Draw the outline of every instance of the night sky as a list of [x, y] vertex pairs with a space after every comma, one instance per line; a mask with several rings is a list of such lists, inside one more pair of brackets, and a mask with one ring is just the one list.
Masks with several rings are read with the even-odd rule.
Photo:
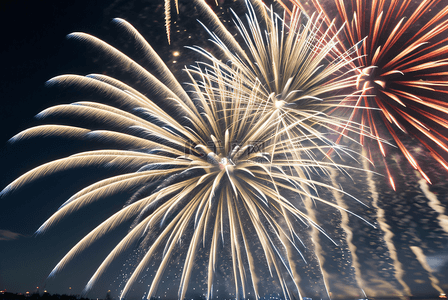
[[[66, 39], [67, 34], [77, 31], [86, 32], [110, 40], [111, 22], [114, 17], [120, 17], [130, 21], [136, 26], [151, 29], [143, 31], [156, 49], [164, 48], [166, 60], [175, 49], [173, 45], [169, 48], [164, 31], [163, 1], [145, 1], [135, 5], [120, 1], [30, 1], [14, 0], [0, 2], [0, 17], [2, 40], [0, 55], [2, 69], [0, 82], [1, 100], [0, 118], [2, 125], [0, 136], [0, 168], [3, 172], [0, 181], [1, 190], [17, 177], [39, 164], [68, 155], [86, 147], [79, 143], [48, 138], [31, 140], [13, 144], [7, 143], [10, 138], [26, 128], [43, 123], [34, 119], [35, 115], [47, 107], [57, 104], [75, 102], [70, 97], [46, 87], [45, 82], [54, 76], [71, 73], [84, 75], [95, 72], [100, 73], [105, 72], [104, 67], [95, 63], [94, 58], [88, 56], [86, 48]], [[87, 229], [100, 221], [101, 216], [85, 211], [68, 219], [44, 235], [34, 236], [35, 230], [70, 196], [88, 183], [96, 181], [99, 177], [92, 176], [92, 170], [57, 175], [40, 180], [0, 199], [0, 288], [13, 292], [34, 292], [38, 286], [42, 292], [45, 288], [51, 293], [80, 293], [94, 265], [85, 259], [74, 264], [82, 267], [69, 268], [54, 280], [44, 281], [52, 269], [68, 250], [85, 234]], [[100, 284], [98, 288], [90, 293], [89, 297], [104, 297], [110, 288], [108, 284]], [[101, 207], [105, 217], [118, 206]], [[86, 227], [86, 220], [99, 220], [91, 223]], [[102, 247], [110, 242], [104, 241]]]
[[[58, 146], [47, 144], [43, 141], [12, 145], [8, 144], [8, 139], [22, 130], [37, 123], [32, 119], [37, 113], [57, 101], [44, 86], [46, 81], [52, 77], [67, 72], [77, 72], [84, 63], [83, 57], [71, 51], [65, 37], [69, 32], [83, 30], [101, 30], [103, 19], [102, 6], [105, 2], [77, 1], [70, 5], [57, 1], [2, 1], [0, 8], [2, 33], [1, 62], [2, 68], [0, 84], [2, 107], [0, 111], [2, 126], [0, 142], [1, 148], [0, 167], [2, 171], [1, 184], [2, 188], [29, 168], [49, 159]], [[33, 292], [39, 287], [41, 292], [45, 289], [44, 280], [55, 263], [63, 254], [66, 244], [64, 230], [40, 237], [34, 237], [33, 233], [57, 206], [60, 201], [61, 189], [57, 189], [49, 194], [40, 189], [33, 188], [1, 199], [0, 238], [0, 288], [13, 292]], [[75, 276], [72, 282], [55, 283], [48, 291], [54, 293], [70, 293], [69, 286], [77, 287], [81, 275]]]
[[[180, 2], [181, 16], [173, 14], [172, 41], [170, 46], [166, 38], [163, 1], [147, 0], [131, 2], [126, 0], [106, 1], [94, 1], [82, 0], [71, 3], [63, 1], [13, 1], [0, 1], [0, 20], [2, 31], [1, 64], [2, 68], [0, 86], [2, 105], [0, 112], [0, 119], [3, 125], [0, 134], [0, 168], [3, 173], [0, 179], [1, 190], [16, 178], [31, 169], [46, 162], [78, 152], [92, 149], [92, 145], [86, 145], [79, 141], [53, 138], [36, 138], [9, 144], [8, 140], [16, 134], [32, 126], [54, 122], [34, 119], [39, 112], [53, 105], [69, 103], [82, 100], [74, 94], [45, 86], [46, 81], [55, 76], [66, 74], [86, 75], [92, 73], [101, 73], [113, 76], [113, 66], [102, 64], [101, 57], [91, 53], [89, 48], [65, 37], [72, 32], [86, 32], [102, 39], [115, 46], [126, 48], [126, 42], [121, 39], [118, 30], [111, 21], [117, 17], [125, 19], [140, 31], [176, 75], [183, 76], [183, 66], [193, 63], [198, 56], [183, 46], [207, 44], [207, 34], [193, 16], [192, 7], [184, 4], [190, 0]], [[43, 235], [33, 235], [40, 225], [57, 210], [59, 206], [80, 189], [110, 175], [111, 170], [85, 169], [60, 173], [40, 179], [0, 199], [0, 290], [21, 293], [47, 290], [51, 293], [80, 294], [88, 279], [117, 240], [110, 236], [69, 266], [55, 278], [47, 280], [47, 276], [60, 259], [91, 229], [120, 208], [130, 195], [120, 195], [101, 206], [93, 206], [69, 217]], [[116, 297], [118, 288], [114, 281], [122, 282], [121, 263], [117, 268], [111, 271], [111, 276], [106, 275], [87, 296], [104, 298], [108, 290]], [[176, 57], [172, 54], [176, 52], [181, 54]]]
[[[168, 46], [165, 33], [162, 0], [147, 0], [134, 3], [125, 0], [107, 1], [78, 0], [69, 4], [64, 1], [38, 1], [12, 0], [0, 2], [0, 17], [2, 46], [0, 50], [1, 70], [0, 89], [1, 101], [0, 118], [2, 125], [0, 135], [0, 190], [27, 171], [43, 163], [91, 148], [79, 141], [53, 138], [36, 138], [12, 144], [7, 141], [16, 134], [29, 127], [48, 122], [34, 119], [34, 115], [51, 106], [80, 100], [68, 92], [46, 87], [45, 82], [55, 76], [65, 74], [114, 73], [113, 69], [103, 65], [95, 55], [89, 56], [89, 49], [65, 38], [68, 33], [79, 31], [86, 32], [103, 39], [114, 45], [120, 45], [120, 40], [110, 21], [115, 17], [124, 18], [136, 27], [176, 73], [183, 65], [192, 63], [197, 58], [182, 46], [206, 43], [205, 35], [185, 6], [182, 16], [173, 18], [183, 25], [173, 25], [173, 44]], [[112, 174], [110, 170], [89, 168], [57, 173], [35, 181], [0, 199], [0, 289], [21, 293], [47, 290], [51, 293], [70, 294], [79, 294], [101, 260], [119, 240], [120, 234], [109, 235], [83, 253], [54, 278], [46, 279], [51, 270], [73, 245], [95, 226], [122, 206], [129, 195], [124, 193], [98, 204], [92, 205], [66, 218], [43, 235], [35, 236], [34, 231], [72, 195], [87, 185]], [[428, 201], [418, 188], [419, 180], [406, 164], [396, 176], [400, 191], [395, 193], [390, 189], [385, 178], [377, 177], [384, 205], [396, 234], [397, 248], [404, 249], [399, 258], [411, 266], [405, 279], [430, 295], [437, 295], [423, 267], [419, 266], [408, 245], [421, 246], [426, 254], [431, 257], [442, 286], [448, 287], [448, 277], [446, 273], [448, 265], [448, 236], [437, 226], [438, 216], [428, 208], [425, 212], [419, 212], [420, 206], [427, 209]], [[118, 285], [127, 269], [123, 265], [128, 261], [124, 260], [116, 266], [112, 267], [87, 296], [91, 298], [104, 298], [109, 289], [116, 298], [118, 294]], [[358, 233], [362, 259], [379, 254], [380, 250], [368, 251], [368, 246], [381, 238], [379, 232], [360, 224], [362, 229]], [[435, 180], [431, 189], [437, 196], [446, 194], [445, 183], [446, 174], [434, 169], [439, 167], [428, 159], [426, 167], [433, 170], [428, 172]], [[402, 206], [409, 207], [408, 223], [404, 222], [399, 212]], [[421, 226], [420, 220], [427, 212], [429, 228]], [[399, 165], [401, 161], [392, 155], [389, 163]], [[448, 196], [443, 196], [442, 202], [447, 211]], [[363, 263], [363, 267], [367, 270], [376, 264]], [[347, 179], [348, 190], [357, 188]], [[124, 234], [127, 223], [117, 230]], [[179, 58], [172, 57], [175, 51], [182, 53]], [[354, 182], [362, 181], [363, 177], [355, 177]], [[361, 198], [365, 192], [362, 188], [358, 192]], [[416, 278], [424, 272], [423, 279]], [[420, 203], [409, 199], [421, 199]], [[367, 209], [366, 215], [374, 213]], [[387, 261], [380, 257], [377, 261]], [[435, 233], [427, 235], [428, 230]]]

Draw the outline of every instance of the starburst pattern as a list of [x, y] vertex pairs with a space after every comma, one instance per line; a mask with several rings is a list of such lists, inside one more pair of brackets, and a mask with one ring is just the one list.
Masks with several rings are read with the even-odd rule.
[[[67, 115], [95, 120], [105, 128], [98, 130], [62, 125], [43, 125], [28, 129], [11, 138], [15, 141], [37, 135], [60, 135], [90, 139], [108, 140], [117, 148], [83, 152], [42, 165], [24, 174], [3, 190], [3, 195], [38, 177], [77, 166], [113, 166], [124, 170], [123, 174], [102, 180], [83, 189], [71, 197], [39, 228], [38, 233], [43, 232], [63, 217], [91, 203], [122, 190], [140, 189], [127, 205], [96, 227], [73, 247], [52, 271], [51, 276], [63, 269], [66, 264], [84, 249], [125, 221], [135, 219], [131, 229], [103, 261], [87, 285], [87, 291], [115, 259], [127, 249], [142, 239], [145, 252], [122, 291], [122, 298], [153, 261], [155, 252], [161, 254], [147, 297], [154, 296], [166, 269], [180, 245], [186, 243], [186, 251], [181, 253], [183, 265], [179, 286], [179, 299], [185, 299], [195, 263], [195, 258], [200, 249], [206, 249], [208, 261], [205, 267], [207, 276], [207, 297], [212, 297], [215, 268], [219, 261], [218, 250], [225, 245], [229, 249], [233, 273], [232, 280], [237, 297], [245, 297], [250, 290], [259, 296], [258, 264], [266, 267], [287, 298], [293, 293], [300, 293], [294, 263], [300, 256], [301, 228], [312, 226], [325, 233], [308, 215], [301, 202], [306, 201], [320, 202], [340, 210], [351, 212], [319, 196], [319, 188], [335, 190], [333, 185], [312, 178], [311, 173], [326, 174], [332, 167], [341, 170], [348, 167], [337, 165], [322, 154], [333, 148], [341, 153], [350, 152], [332, 143], [312, 127], [326, 127], [326, 116], [320, 106], [310, 105], [300, 113], [296, 110], [293, 121], [286, 125], [281, 111], [290, 98], [292, 103], [314, 97], [312, 91], [306, 96], [292, 97], [289, 92], [283, 92], [281, 100], [261, 83], [251, 85], [258, 80], [243, 68], [229, 71], [216, 61], [205, 70], [200, 67], [186, 70], [191, 79], [187, 89], [183, 89], [151, 47], [133, 27], [122, 19], [115, 19], [116, 23], [123, 28], [145, 54], [145, 63], [155, 66], [155, 76], [121, 52], [95, 37], [82, 33], [74, 33], [69, 37], [82, 41], [104, 53], [132, 77], [137, 76], [147, 90], [143, 94], [127, 84], [105, 75], [94, 74], [89, 76], [65, 75], [51, 79], [48, 84], [75, 88], [91, 93], [98, 93], [121, 107], [86, 101], [52, 107], [41, 112], [38, 117], [43, 118], [53, 115]], [[291, 30], [291, 36], [304, 37], [303, 43], [320, 43], [306, 50], [319, 57], [329, 51], [323, 40], [318, 40], [307, 29], [295, 35]], [[147, 93], [156, 95], [162, 101], [156, 102], [151, 100]], [[321, 57], [314, 68], [305, 70], [316, 73]], [[302, 130], [291, 130], [303, 122]], [[295, 94], [297, 85], [293, 85], [291, 93]], [[281, 34], [272, 28], [272, 35]], [[311, 76], [318, 83], [323, 80]], [[287, 90], [291, 83], [280, 89]], [[314, 90], [310, 83], [309, 92]]]
[[[358, 77], [353, 69], [347, 69], [356, 58], [351, 58], [361, 43], [356, 44], [334, 58], [330, 56], [338, 43], [338, 30], [332, 25], [322, 34], [322, 26], [325, 19], [321, 14], [307, 17], [296, 8], [290, 15], [290, 21], [286, 24], [283, 18], [274, 13], [273, 9], [256, 2], [254, 8], [250, 2], [246, 1], [249, 12], [246, 16], [247, 25], [234, 13], [237, 27], [246, 47], [242, 47], [218, 19], [209, 18], [212, 22], [212, 26], [220, 29], [218, 35], [209, 31], [213, 42], [218, 46], [219, 56], [214, 55], [200, 48], [194, 48], [208, 60], [219, 66], [220, 72], [243, 76], [247, 87], [259, 86], [259, 104], [265, 107], [263, 114], [267, 120], [281, 118], [276, 130], [284, 129], [284, 135], [278, 136], [278, 140], [291, 140], [291, 137], [304, 135], [317, 137], [330, 146], [334, 143], [324, 135], [336, 132], [336, 128], [345, 128], [349, 131], [362, 131], [365, 136], [373, 137], [368, 132], [353, 122], [349, 123], [345, 118], [330, 116], [326, 113], [345, 104], [341, 103], [343, 99], [350, 99], [356, 95], [342, 94], [356, 85]], [[292, 154], [295, 146], [291, 145], [288, 153]], [[315, 129], [318, 123], [319, 129]]]
[[[339, 20], [347, 24], [339, 44], [339, 52], [355, 45], [363, 38], [363, 47], [358, 49], [359, 58], [351, 63], [351, 67], [358, 71], [357, 87], [360, 91], [359, 98], [347, 100], [354, 103], [350, 118], [370, 128], [372, 134], [378, 137], [386, 137], [382, 132], [380, 124], [384, 124], [387, 130], [411, 165], [430, 183], [430, 180], [404, 143], [405, 133], [418, 140], [443, 167], [448, 170], [448, 164], [445, 159], [448, 148], [446, 136], [448, 106], [444, 99], [448, 91], [446, 81], [448, 61], [448, 40], [444, 34], [448, 29], [448, 6], [436, 0], [413, 3], [409, 0], [401, 1], [373, 1], [357, 0], [350, 3], [334, 0], [335, 9], [329, 4], [323, 5], [317, 0], [311, 1], [317, 10], [325, 14], [327, 25], [331, 24], [330, 20], [334, 17], [330, 12], [335, 11], [339, 12]], [[378, 146], [385, 157], [386, 151], [382, 141], [378, 140]], [[391, 184], [395, 190], [395, 184], [387, 168]], [[296, 6], [304, 8], [299, 1], [293, 0]], [[364, 143], [364, 139], [361, 133], [361, 142]]]

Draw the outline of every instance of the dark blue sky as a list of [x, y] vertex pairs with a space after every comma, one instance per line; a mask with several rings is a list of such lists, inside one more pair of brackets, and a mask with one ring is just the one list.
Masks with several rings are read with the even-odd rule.
[[[46, 87], [45, 82], [55, 76], [69, 74], [107, 73], [110, 69], [96, 60], [86, 47], [66, 38], [68, 34], [78, 31], [89, 33], [119, 47], [125, 46], [111, 20], [116, 17], [125, 19], [138, 29], [173, 70], [181, 70], [183, 66], [194, 62], [193, 56], [182, 55], [192, 51], [184, 50], [183, 46], [207, 42], [205, 38], [194, 40], [193, 32], [204, 37], [205, 32], [188, 12], [183, 14], [184, 18], [172, 17], [179, 22], [173, 25], [173, 43], [169, 46], [165, 34], [163, 0], [147, 0], [131, 2], [126, 0], [106, 1], [38, 1], [13, 0], [0, 2], [0, 17], [2, 45], [0, 49], [1, 71], [0, 87], [1, 99], [0, 120], [2, 127], [0, 134], [0, 190], [6, 186], [18, 176], [43, 163], [91, 148], [78, 141], [50, 138], [36, 138], [12, 144], [7, 141], [19, 132], [35, 125], [52, 123], [34, 119], [35, 115], [53, 105], [78, 101], [70, 91], [59, 90]], [[93, 206], [69, 217], [43, 235], [34, 236], [35, 230], [71, 196], [85, 186], [109, 175], [109, 170], [88, 169], [64, 172], [35, 181], [12, 193], [0, 198], [0, 290], [5, 289], [12, 292], [33, 292], [38, 287], [53, 293], [72, 293], [79, 294], [107, 251], [117, 240], [113, 235], [88, 251], [54, 279], [45, 280], [52, 269], [68, 250], [91, 229], [122, 206], [130, 195], [120, 195], [97, 207]], [[106, 276], [88, 296], [93, 298], [104, 297], [117, 277], [121, 276], [119, 267], [111, 272], [111, 277]], [[181, 54], [174, 65], [172, 54], [178, 50]], [[192, 9], [185, 5], [181, 9]], [[182, 32], [175, 32], [182, 27]]]
[[[22, 130], [36, 123], [33, 119], [34, 115], [54, 102], [44, 85], [46, 80], [56, 75], [70, 71], [74, 73], [82, 60], [71, 53], [64, 36], [75, 30], [99, 30], [103, 21], [102, 6], [105, 1], [76, 1], [69, 5], [59, 1], [19, 1], [2, 1], [0, 8], [0, 19], [2, 31], [1, 63], [2, 67], [0, 86], [2, 106], [0, 112], [2, 127], [0, 142], [1, 154], [0, 161], [2, 173], [0, 186], [4, 188], [8, 183], [31, 167], [50, 158], [50, 148], [41, 149], [43, 143], [37, 142], [12, 145], [8, 145], [7, 140]], [[0, 223], [0, 289], [16, 292], [34, 291], [38, 286], [43, 290], [43, 282], [57, 259], [63, 254], [59, 247], [67, 243], [62, 240], [68, 235], [33, 237], [34, 232], [51, 211], [57, 207], [57, 193], [44, 196], [45, 192], [35, 186], [30, 190], [26, 190], [0, 199], [1, 216]], [[57, 288], [48, 288], [50, 292], [69, 293], [69, 283], [63, 284]]]
[[[66, 35], [77, 30], [93, 34], [115, 45], [120, 44], [110, 22], [115, 17], [125, 18], [142, 33], [173, 69], [184, 64], [172, 65], [172, 55], [174, 51], [188, 52], [182, 46], [205, 43], [206, 37], [188, 12], [183, 12], [190, 32], [196, 33], [190, 41], [186, 32], [175, 33], [172, 47], [167, 44], [164, 27], [163, 0], [145, 0], [134, 3], [126, 0], [106, 1], [77, 0], [69, 4], [65, 1], [40, 1], [12, 0], [0, 2], [0, 22], [2, 45], [0, 49], [0, 97], [1, 101], [0, 118], [2, 125], [0, 135], [0, 190], [27, 171], [41, 164], [89, 148], [80, 142], [51, 138], [38, 138], [13, 144], [7, 143], [10, 138], [21, 131], [34, 125], [47, 123], [33, 119], [35, 115], [49, 106], [77, 101], [70, 94], [45, 87], [45, 82], [52, 77], [63, 74], [84, 74], [108, 72], [89, 55], [88, 49], [66, 39]], [[13, 292], [35, 291], [37, 286], [52, 293], [70, 293], [79, 294], [97, 265], [120, 235], [110, 235], [85, 252], [54, 279], [46, 280], [47, 275], [68, 250], [93, 227], [113, 212], [120, 208], [129, 195], [123, 194], [83, 210], [65, 219], [45, 234], [37, 237], [32, 234], [68, 198], [83, 187], [110, 174], [109, 170], [101, 170], [92, 168], [59, 173], [36, 181], [0, 199], [0, 288]], [[424, 269], [419, 265], [408, 245], [417, 245], [423, 248], [428, 257], [432, 254], [437, 266], [442, 270], [448, 266], [446, 247], [448, 238], [438, 225], [438, 215], [429, 208], [427, 199], [423, 197], [412, 169], [405, 165], [402, 178], [398, 174], [399, 192], [392, 192], [385, 179], [377, 177], [378, 189], [391, 226], [396, 234], [395, 241], [401, 250], [399, 257], [403, 262], [411, 261], [406, 279], [418, 289], [422, 287], [434, 293]], [[117, 282], [122, 280], [119, 263], [98, 284], [88, 296], [92, 298], [105, 296], [110, 288], [116, 296]], [[428, 165], [433, 171], [434, 184], [431, 188], [446, 206], [448, 200], [443, 178], [447, 175], [436, 170], [431, 160]], [[368, 247], [376, 234], [381, 241], [383, 233], [362, 226], [357, 235], [367, 240], [359, 245], [367, 259], [371, 253]], [[419, 223], [422, 216], [419, 212], [420, 205], [426, 208], [430, 231]], [[409, 209], [405, 219], [400, 213], [402, 206]], [[423, 274], [420, 284], [416, 280], [413, 272]], [[441, 277], [441, 283], [448, 287], [446, 275]], [[188, 60], [182, 60], [186, 64], [193, 63], [190, 55]], [[353, 182], [348, 180], [348, 187], [355, 189]], [[417, 236], [425, 242], [415, 242]], [[124, 232], [127, 228], [120, 228], [118, 232]], [[420, 196], [420, 202], [413, 201]], [[363, 178], [355, 178], [355, 183]], [[364, 266], [370, 266], [367, 260]], [[390, 163], [394, 163], [391, 155]]]
[[[163, 46], [168, 46], [163, 34], [163, 8], [157, 1], [147, 4], [147, 11], [154, 13], [145, 19], [140, 17], [145, 11], [138, 7], [123, 5], [124, 1], [35, 1], [14, 0], [0, 2], [0, 18], [2, 46], [0, 50], [1, 77], [0, 82], [1, 103], [0, 116], [2, 127], [0, 135], [0, 168], [2, 172], [0, 183], [1, 190], [14, 179], [33, 167], [50, 160], [70, 154], [83, 148], [79, 143], [54, 139], [35, 139], [8, 145], [8, 140], [20, 131], [40, 123], [33, 118], [37, 113], [52, 105], [71, 102], [70, 97], [64, 98], [45, 86], [46, 81], [55, 76], [68, 73], [79, 74], [87, 74], [91, 72], [101, 72], [101, 66], [96, 65], [86, 54], [85, 49], [66, 39], [66, 35], [75, 31], [84, 31], [104, 38], [108, 38], [110, 22], [113, 17], [138, 20], [146, 27], [153, 27], [154, 32], [161, 33], [156, 42]], [[58, 261], [93, 224], [86, 226], [87, 220], [100, 220], [100, 216], [86, 211], [70, 219], [46, 234], [38, 237], [32, 236], [36, 229], [72, 194], [92, 180], [85, 180], [91, 170], [86, 172], [63, 174], [58, 174], [29, 185], [0, 199], [0, 288], [13, 292], [32, 292], [39, 286], [42, 292], [46, 277]], [[54, 280], [49, 280], [45, 287], [52, 293], [79, 293], [92, 271], [93, 264], [85, 259], [75, 262], [79, 267], [68, 269]], [[109, 286], [105, 284], [100, 286], [88, 296], [92, 297], [104, 297]], [[110, 214], [115, 207], [107, 205], [101, 208], [105, 215]], [[96, 256], [91, 253], [86, 256], [92, 258]], [[94, 251], [101, 252], [100, 248]]]

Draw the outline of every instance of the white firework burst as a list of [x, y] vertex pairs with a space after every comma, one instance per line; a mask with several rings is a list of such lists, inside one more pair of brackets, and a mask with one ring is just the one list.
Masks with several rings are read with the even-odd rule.
[[[122, 293], [122, 298], [153, 261], [155, 252], [161, 254], [147, 297], [155, 296], [162, 277], [180, 244], [188, 244], [181, 256], [183, 263], [178, 298], [185, 299], [199, 249], [206, 249], [207, 298], [212, 296], [216, 266], [219, 262], [219, 250], [224, 246], [228, 247], [231, 259], [235, 295], [244, 297], [252, 290], [259, 297], [258, 263], [263, 264], [277, 282], [286, 298], [300, 291], [293, 262], [300, 256], [300, 225], [313, 226], [325, 234], [308, 216], [300, 201], [317, 201], [341, 210], [346, 210], [317, 195], [320, 188], [335, 189], [323, 181], [313, 179], [310, 175], [314, 170], [325, 173], [330, 167], [344, 170], [349, 167], [336, 164], [324, 154], [336, 147], [317, 129], [340, 125], [341, 120], [328, 118], [324, 111], [338, 103], [321, 96], [351, 86], [353, 79], [342, 80], [335, 74], [346, 61], [345, 56], [320, 68], [331, 46], [314, 36], [315, 29], [310, 20], [302, 29], [299, 20], [293, 17], [286, 36], [286, 23], [273, 13], [264, 15], [269, 20], [267, 40], [259, 36], [254, 12], [249, 5], [253, 39], [262, 38], [256, 46], [247, 41], [254, 57], [264, 49], [265, 53], [253, 64], [249, 58], [239, 59], [222, 45], [225, 54], [234, 60], [230, 68], [210, 56], [213, 62], [204, 70], [200, 67], [185, 70], [192, 80], [184, 90], [166, 66], [140, 34], [124, 20], [116, 19], [145, 54], [145, 63], [155, 66], [157, 78], [124, 54], [99, 39], [84, 33], [75, 33], [70, 36], [99, 49], [134, 76], [138, 76], [148, 89], [143, 93], [124, 83], [108, 76], [96, 74], [87, 76], [65, 75], [54, 78], [49, 83], [99, 93], [117, 103], [118, 108], [110, 105], [86, 101], [52, 107], [39, 114], [41, 118], [51, 115], [69, 115], [94, 120], [111, 129], [99, 130], [61, 125], [42, 125], [25, 130], [14, 137], [15, 141], [37, 135], [60, 135], [107, 140], [115, 144], [117, 148], [82, 152], [44, 164], [22, 175], [2, 191], [3, 195], [38, 177], [76, 166], [113, 166], [126, 170], [122, 174], [105, 179], [86, 187], [71, 197], [38, 229], [40, 234], [68, 214], [118, 191], [146, 188], [150, 191], [144, 195], [138, 194], [121, 209], [100, 224], [76, 244], [55, 267], [51, 275], [58, 272], [81, 251], [125, 221], [135, 219], [134, 225], [104, 260], [88, 283], [86, 289], [90, 288], [120, 254], [143, 238], [146, 247], [145, 252], [129, 279]], [[157, 104], [146, 95], [153, 92], [163, 101]], [[301, 62], [294, 67], [289, 53]], [[338, 153], [350, 153], [338, 145]], [[269, 54], [280, 54], [276, 59]]]

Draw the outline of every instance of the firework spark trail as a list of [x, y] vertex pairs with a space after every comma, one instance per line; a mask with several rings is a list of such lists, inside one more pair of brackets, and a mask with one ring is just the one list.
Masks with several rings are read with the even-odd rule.
[[439, 286], [439, 282], [437, 278], [433, 275], [434, 271], [431, 268], [427, 262], [426, 256], [425, 255], [420, 247], [415, 246], [411, 246], [410, 248], [423, 268], [428, 272], [428, 276], [431, 282], [431, 284], [439, 293], [444, 294], [444, 293], [443, 289]]
[[[406, 247], [402, 247], [400, 253], [405, 261], [406, 260], [410, 259], [419, 261], [418, 262], [422, 268], [421, 272], [426, 271], [429, 279], [433, 287], [440, 292], [434, 285], [438, 286], [438, 280], [434, 275], [435, 272], [427, 262], [430, 261], [424, 252], [425, 249], [432, 253], [427, 247], [422, 239], [422, 235], [427, 237], [428, 233], [427, 229], [420, 233], [414, 222], [408, 219], [397, 225], [399, 226], [403, 226], [403, 232], [400, 237], [401, 241], [400, 242], [404, 244], [414, 244], [414, 246]], [[416, 174], [407, 186], [417, 190], [412, 192], [417, 194], [412, 203], [415, 209], [418, 209], [420, 215], [415, 217], [421, 219], [421, 215], [431, 215], [436, 203], [430, 204], [431, 200], [436, 200], [438, 203], [438, 199], [431, 199], [432, 192], [430, 192], [428, 183], [417, 171], [410, 169], [408, 165], [404, 165], [400, 164], [400, 157], [395, 155], [391, 157], [396, 165], [397, 175], [403, 179], [410, 176], [408, 174]], [[440, 223], [440, 215], [439, 213], [433, 222], [439, 225], [442, 231], [444, 230]], [[395, 200], [399, 203], [403, 203], [404, 198]], [[412, 206], [409, 203], [405, 204], [410, 207]], [[405, 214], [409, 212], [409, 208], [405, 213]], [[401, 210], [400, 206], [397, 210]], [[411, 256], [413, 252], [415, 256]], [[415, 291], [419, 291], [418, 289], [414, 290]], [[413, 269], [415, 269], [415, 263]], [[411, 288], [415, 288], [413, 285]], [[407, 265], [402, 266], [406, 267]]]
[[[393, 238], [394, 234], [390, 229], [385, 216], [385, 210], [380, 207], [379, 202], [379, 194], [377, 190], [375, 181], [373, 179], [373, 175], [371, 172], [367, 172], [367, 180], [369, 188], [370, 193], [372, 198], [372, 205], [375, 209], [376, 213], [376, 221], [378, 222], [380, 229], [384, 234], [383, 239], [386, 245], [388, 250], [389, 256], [393, 261], [393, 265], [395, 270], [394, 275], [395, 277], [402, 287], [402, 296], [411, 296], [411, 291], [409, 287], [403, 279], [405, 273], [402, 267], [402, 265], [398, 259], [397, 250], [393, 242]], [[363, 159], [363, 166], [366, 170], [370, 170], [370, 165], [367, 159]], [[364, 148], [362, 151], [362, 155], [366, 158], [367, 152]]]
[[[356, 251], [357, 248], [352, 241], [353, 239], [353, 233], [349, 225], [349, 217], [347, 213], [343, 211], [340, 211], [341, 215], [341, 222], [340, 226], [344, 231], [346, 235], [345, 240], [346, 242], [352, 257], [351, 262], [353, 267], [355, 271], [355, 278], [357, 285], [359, 289], [368, 291], [368, 294], [372, 294], [374, 291], [367, 290], [367, 282], [362, 278], [361, 265], [357, 256]], [[347, 208], [341, 194], [335, 191], [331, 191], [333, 195], [336, 200], [337, 205], [343, 207]], [[330, 172], [330, 178], [335, 188], [339, 187], [337, 180], [338, 173], [333, 168]]]
[[[358, 59], [351, 62], [350, 66], [358, 72], [357, 88], [362, 91], [358, 98], [346, 101], [353, 104], [350, 114], [350, 120], [357, 120], [363, 125], [369, 126], [372, 134], [378, 137], [385, 136], [379, 124], [384, 124], [389, 134], [394, 140], [410, 164], [430, 183], [429, 178], [422, 169], [410, 151], [403, 143], [401, 133], [405, 133], [414, 137], [428, 149], [432, 157], [448, 170], [448, 164], [440, 153], [448, 153], [448, 147], [444, 133], [447, 127], [448, 104], [444, 100], [448, 86], [446, 82], [448, 59], [448, 39], [444, 34], [448, 28], [448, 6], [437, 0], [422, 1], [414, 7], [411, 0], [399, 1], [375, 1], [355, 0], [350, 7], [343, 1], [335, 0], [333, 9], [321, 4], [318, 0], [311, 0], [316, 10], [324, 14], [326, 23], [331, 29], [332, 21], [329, 12], [338, 11], [340, 20], [348, 25], [344, 28], [344, 36], [337, 37], [338, 43], [335, 54], [344, 52], [346, 48], [357, 44], [363, 37], [363, 47], [359, 48]], [[418, 32], [411, 32], [422, 19], [426, 22]], [[384, 157], [387, 153], [382, 141], [377, 141], [378, 146]], [[299, 1], [293, 0], [295, 6], [303, 8]], [[432, 17], [428, 15], [429, 10], [436, 12]], [[380, 109], [382, 113], [374, 112], [371, 108]], [[394, 188], [393, 178], [389, 175], [391, 184]], [[364, 144], [364, 138], [361, 133], [360, 140]]]
[[420, 188], [423, 192], [426, 197], [429, 201], [428, 204], [432, 209], [438, 213], [438, 214], [437, 218], [439, 222], [439, 226], [447, 233], [448, 233], [448, 217], [445, 213], [445, 209], [444, 207], [438, 199], [436, 195], [430, 191], [429, 187], [425, 179], [421, 178], [418, 182], [420, 186]]
[[[322, 254], [322, 248], [320, 244], [320, 232], [316, 228], [312, 227], [310, 230], [310, 234], [314, 249], [313, 250], [318, 262], [320, 272], [322, 275], [322, 279], [325, 289], [326, 294], [329, 299], [331, 299], [328, 289], [329, 283], [328, 285], [328, 280], [329, 276], [323, 267], [325, 260], [324, 256]], [[318, 221], [315, 214], [315, 210], [314, 203], [310, 197], [306, 197], [304, 201], [305, 207], [308, 215], [313, 222], [318, 223]]]

